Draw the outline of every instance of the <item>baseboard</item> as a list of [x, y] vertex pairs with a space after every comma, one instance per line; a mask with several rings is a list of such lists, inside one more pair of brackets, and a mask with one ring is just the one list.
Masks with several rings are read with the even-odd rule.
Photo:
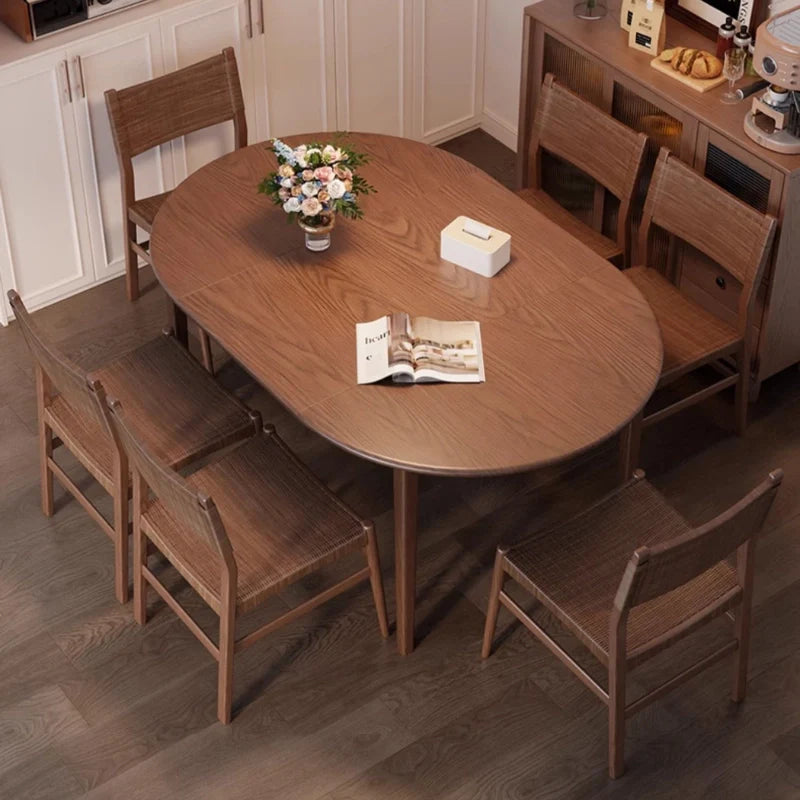
[[425, 136], [422, 141], [426, 143], [434, 146], [450, 140], [471, 131], [481, 127], [481, 116], [470, 117], [447, 126], [432, 131]]
[[516, 152], [517, 146], [517, 130], [508, 123], [497, 116], [487, 109], [484, 108], [481, 118], [480, 128], [510, 149]]

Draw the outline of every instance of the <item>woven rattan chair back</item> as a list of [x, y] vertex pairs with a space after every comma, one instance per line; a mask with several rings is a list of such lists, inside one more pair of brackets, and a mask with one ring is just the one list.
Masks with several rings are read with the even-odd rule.
[[627, 609], [646, 602], [682, 586], [730, 556], [759, 533], [784, 475], [781, 470], [774, 470], [762, 483], [736, 504], [718, 516], [687, 534], [655, 546], [638, 548], [632, 556], [624, 574], [615, 602], [616, 608]]
[[[761, 213], [702, 176], [663, 147], [659, 155], [649, 188], [640, 229], [639, 253], [646, 265], [652, 263], [650, 248], [652, 241], [651, 233], [653, 225], [682, 240], [703, 253], [733, 275], [743, 286], [738, 309], [739, 329], [743, 337], [747, 332], [747, 319], [751, 312], [770, 254], [777, 223], [773, 217]], [[736, 232], [732, 236], [732, 224]]]
[[128, 159], [151, 148], [200, 129], [230, 120], [234, 122], [237, 147], [246, 144], [247, 137], [244, 104], [234, 51], [229, 46], [219, 54], [161, 77], [120, 90], [109, 89], [105, 94], [115, 143], [120, 156]]
[[55, 392], [62, 395], [69, 406], [79, 413], [86, 415], [90, 418], [99, 419], [100, 413], [87, 383], [87, 375], [49, 342], [32, 319], [18, 293], [11, 289], [8, 297], [27, 344], [37, 364], [46, 376]]
[[576, 166], [612, 193], [621, 202], [620, 219], [627, 218], [629, 204], [635, 190], [645, 151], [647, 137], [623, 124], [589, 102], [556, 82], [552, 74], [546, 74], [538, 99], [531, 143], [532, 163], [537, 165], [536, 185], [538, 189], [540, 148]]
[[[108, 423], [117, 444], [127, 455], [130, 466], [165, 508], [173, 519], [191, 533], [195, 534], [220, 555], [227, 564], [233, 561], [232, 549], [223, 524], [213, 500], [193, 490], [179, 473], [169, 468], [147, 451], [126, 421], [123, 407], [119, 400], [109, 397], [106, 401]], [[99, 399], [105, 398], [102, 387], [96, 381], [93, 388]], [[142, 496], [142, 505], [146, 507], [146, 498]]]

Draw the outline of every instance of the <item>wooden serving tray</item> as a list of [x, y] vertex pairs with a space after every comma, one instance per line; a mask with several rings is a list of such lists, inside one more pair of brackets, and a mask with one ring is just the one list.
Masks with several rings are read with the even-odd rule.
[[657, 57], [650, 61], [651, 66], [660, 72], [673, 78], [697, 91], [702, 93], [715, 88], [725, 83], [727, 79], [722, 74], [716, 78], [708, 79], [699, 79], [685, 75], [673, 69], [668, 62], [660, 61]]

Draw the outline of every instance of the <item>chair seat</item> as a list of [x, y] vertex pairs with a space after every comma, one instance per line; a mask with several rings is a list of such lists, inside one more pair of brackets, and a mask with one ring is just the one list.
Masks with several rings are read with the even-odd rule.
[[[611, 495], [572, 520], [554, 529], [539, 532], [506, 555], [512, 577], [531, 592], [545, 607], [585, 644], [602, 663], [608, 665], [610, 618], [616, 593], [628, 561], [637, 547], [655, 544], [689, 532], [691, 527], [646, 480], [640, 480]], [[722, 562], [681, 587], [632, 609], [628, 621], [628, 652], [632, 659], [676, 625], [690, 617], [737, 586], [736, 571], [726, 562]]]
[[[221, 387], [172, 336], [162, 335], [89, 375], [101, 381], [108, 395], [121, 400], [130, 421], [152, 452], [173, 468], [179, 469], [213, 452], [254, 434], [254, 424], [246, 407]], [[61, 396], [56, 396], [47, 410], [48, 419], [56, 432], [87, 467], [97, 480], [108, 489], [113, 478], [114, 447], [110, 436], [94, 418], [69, 406]]]
[[555, 201], [545, 192], [539, 189], [527, 188], [518, 192], [518, 196], [573, 236], [588, 246], [603, 258], [609, 260], [621, 257], [623, 252], [616, 242], [600, 233], [584, 223]]
[[129, 206], [128, 211], [129, 218], [145, 231], [149, 233], [152, 229], [153, 222], [161, 206], [172, 192], [167, 192], [138, 200]]
[[742, 341], [737, 330], [706, 310], [683, 294], [657, 270], [640, 266], [627, 269], [625, 273], [636, 286], [651, 306], [660, 328], [663, 342], [664, 355], [661, 384], [711, 360], [723, 351], [735, 349]]
[[[256, 607], [264, 598], [346, 552], [363, 546], [367, 540], [364, 526], [291, 452], [273, 432], [250, 439], [223, 459], [199, 470], [187, 478], [189, 483], [213, 499], [219, 511], [233, 549], [238, 569], [236, 606], [239, 613]], [[220, 556], [199, 535], [172, 517], [161, 502], [156, 500], [143, 515], [148, 535], [210, 606], [219, 612]]]

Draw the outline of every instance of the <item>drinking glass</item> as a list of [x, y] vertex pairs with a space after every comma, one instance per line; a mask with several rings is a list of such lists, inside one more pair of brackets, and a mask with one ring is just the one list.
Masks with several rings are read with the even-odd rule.
[[583, 0], [574, 5], [573, 12], [576, 17], [587, 20], [597, 20], [605, 17], [607, 10], [604, 0]]
[[744, 49], [734, 47], [727, 50], [724, 55], [723, 76], [729, 80], [729, 89], [721, 97], [721, 101], [726, 104], [733, 104], [737, 103], [741, 100], [734, 91], [734, 84], [744, 75], [744, 69], [746, 54]]

